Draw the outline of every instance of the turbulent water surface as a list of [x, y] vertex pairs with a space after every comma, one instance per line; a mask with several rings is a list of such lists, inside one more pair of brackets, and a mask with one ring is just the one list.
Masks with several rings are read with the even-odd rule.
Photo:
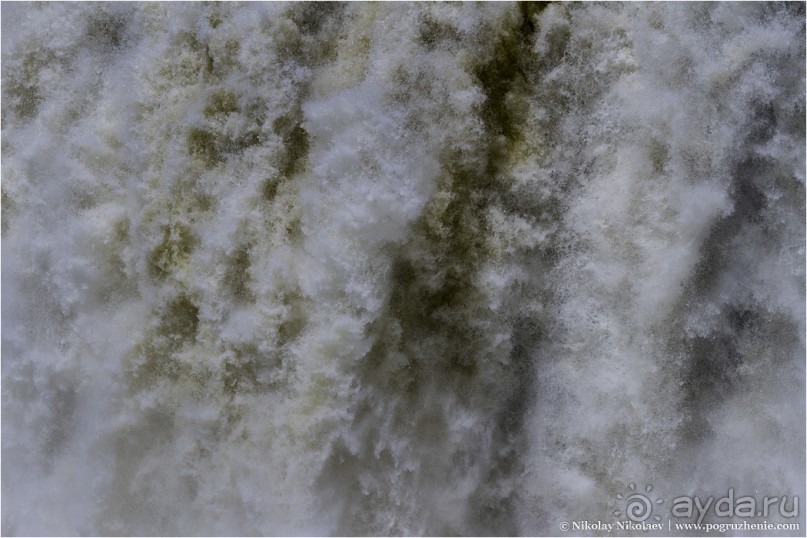
[[[673, 497], [764, 495], [804, 499], [805, 211], [805, 20], [803, 3], [626, 4], [2, 3], [2, 534], [258, 534], [559, 534], [563, 522], [623, 521], [632, 487], [652, 501], [666, 533]], [[802, 524], [803, 514], [753, 518]], [[710, 512], [703, 522], [739, 521]]]

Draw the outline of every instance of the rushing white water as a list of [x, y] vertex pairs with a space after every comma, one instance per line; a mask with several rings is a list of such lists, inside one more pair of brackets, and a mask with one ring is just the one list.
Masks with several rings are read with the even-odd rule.
[[804, 497], [805, 213], [805, 4], [714, 3], [586, 4], [2, 3], [2, 534], [268, 535], [277, 534], [558, 534], [562, 521], [614, 522], [629, 483], [652, 485], [666, 524], [673, 496], [742, 494]]

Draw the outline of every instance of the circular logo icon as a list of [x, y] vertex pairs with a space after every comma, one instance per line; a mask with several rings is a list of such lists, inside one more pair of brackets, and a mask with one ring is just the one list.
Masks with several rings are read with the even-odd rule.
[[[642, 522], [648, 519], [652, 514], [655, 521], [660, 521], [661, 517], [657, 515], [653, 515], [653, 509], [654, 503], [649, 496], [641, 493], [633, 493], [636, 489], [635, 483], [631, 483], [627, 486], [631, 492], [625, 495], [617, 494], [616, 498], [621, 501], [623, 506], [613, 512], [615, 516], [620, 517], [624, 514], [629, 519], [634, 522]], [[646, 485], [645, 491], [648, 495], [652, 490], [652, 485]], [[655, 504], [663, 504], [663, 499], [659, 498], [655, 500]]]

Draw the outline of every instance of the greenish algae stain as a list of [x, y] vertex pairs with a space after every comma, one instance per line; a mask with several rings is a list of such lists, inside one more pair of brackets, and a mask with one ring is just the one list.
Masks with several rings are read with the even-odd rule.
[[178, 222], [162, 226], [163, 238], [159, 245], [153, 249], [148, 258], [148, 265], [151, 275], [159, 279], [164, 279], [187, 261], [193, 249], [199, 241], [188, 226]]

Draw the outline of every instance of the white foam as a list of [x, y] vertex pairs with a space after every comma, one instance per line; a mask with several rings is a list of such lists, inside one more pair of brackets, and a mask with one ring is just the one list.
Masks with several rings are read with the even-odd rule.
[[776, 4], [553, 4], [531, 15], [510, 4], [333, 4], [195, 4], [93, 5], [3, 3], [3, 534], [557, 534], [559, 521], [613, 519], [613, 501], [629, 482], [653, 484], [660, 495], [722, 494], [728, 486], [782, 496], [803, 493], [804, 377], [804, 17]]

